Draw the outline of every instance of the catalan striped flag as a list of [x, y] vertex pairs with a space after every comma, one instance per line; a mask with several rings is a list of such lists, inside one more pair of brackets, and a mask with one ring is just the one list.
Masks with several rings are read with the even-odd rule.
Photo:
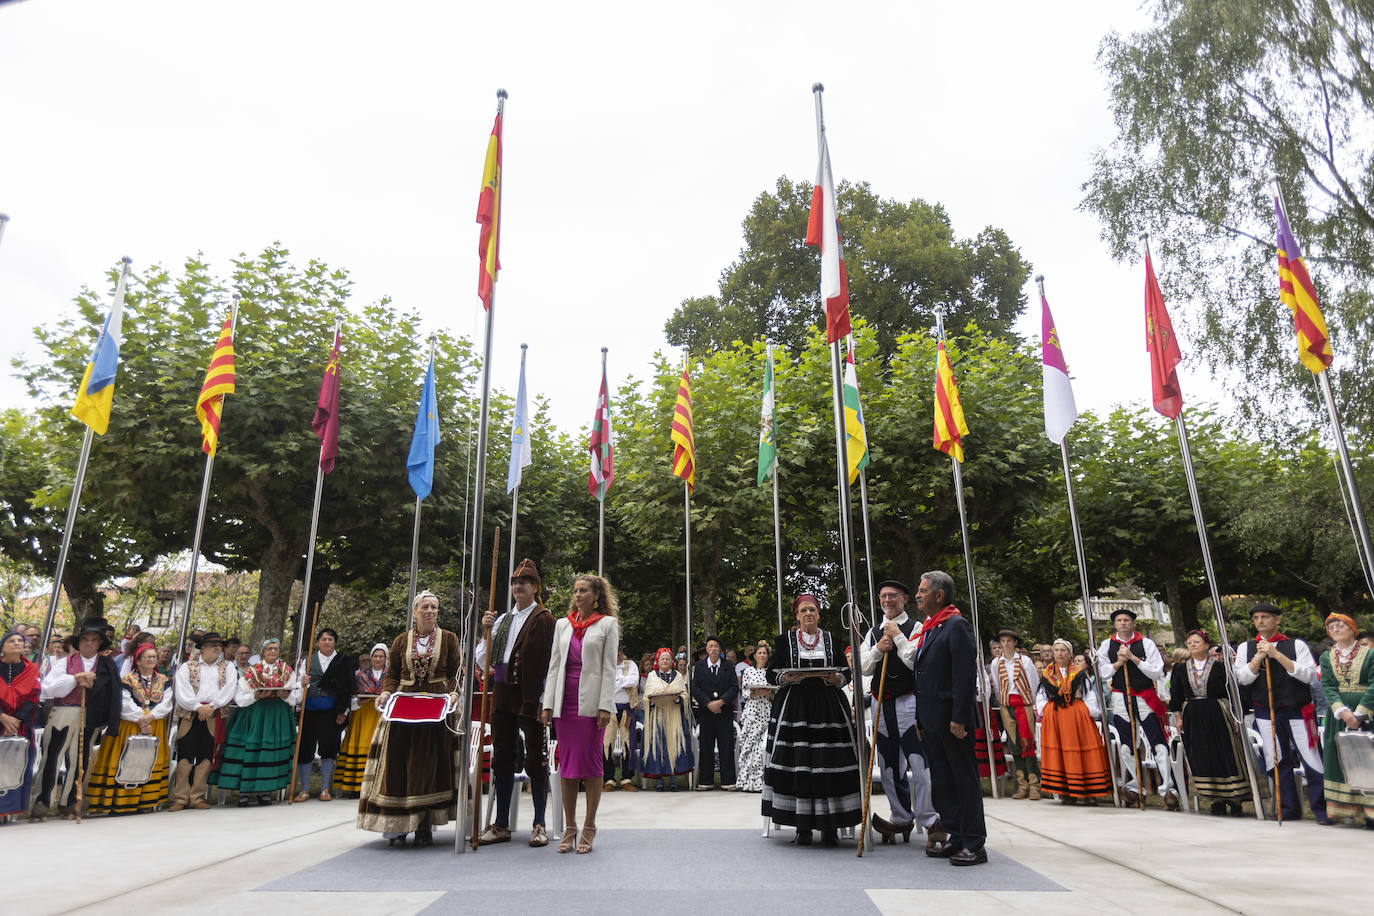
[[870, 459], [866, 436], [866, 430], [861, 406], [851, 337], [850, 345], [847, 350], [843, 389], [844, 421], [846, 432], [846, 452], [848, 468], [848, 478], [851, 485], [857, 480], [859, 472], [868, 466]]
[[695, 475], [695, 460], [692, 405], [690, 388], [689, 365], [685, 365], [677, 395], [670, 440], [674, 443], [672, 473], [686, 481], [689, 491], [694, 491]]
[[962, 464], [964, 458], [961, 438], [969, 434], [959, 396], [956, 382], [943, 340], [938, 343], [934, 398], [934, 429], [933, 448], [949, 455]]
[[1321, 373], [1334, 361], [1328, 330], [1301, 252], [1293, 236], [1280, 201], [1276, 196], [1275, 201], [1277, 221], [1277, 251], [1281, 301], [1292, 311], [1298, 346], [1298, 355], [1302, 364], [1314, 373]]
[[202, 428], [202, 451], [213, 458], [216, 453], [223, 407], [224, 395], [235, 392], [235, 358], [231, 315], [225, 320], [196, 403], [196, 414]]
[[481, 225], [478, 254], [480, 258], [478, 292], [485, 308], [490, 309], [499, 267], [502, 149], [502, 114], [498, 111], [490, 137], [484, 167], [481, 191], [479, 197], [476, 220]]
[[848, 284], [837, 218], [837, 206], [827, 140], [822, 135], [817, 176], [815, 182], [805, 244], [819, 247], [821, 255], [821, 292], [826, 314], [827, 343], [832, 344], [851, 334]]

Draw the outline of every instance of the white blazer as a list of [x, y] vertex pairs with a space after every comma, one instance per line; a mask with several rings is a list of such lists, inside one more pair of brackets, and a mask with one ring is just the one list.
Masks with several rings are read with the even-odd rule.
[[[619, 634], [619, 624], [615, 618], [607, 616], [593, 624], [585, 633], [582, 645], [582, 665], [578, 690], [578, 715], [592, 717], [602, 710], [614, 714], [616, 709], [614, 701]], [[542, 709], [551, 709], [555, 718], [560, 717], [564, 698], [565, 671], [572, 635], [572, 628], [565, 616], [556, 622], [551, 656], [542, 699]]]

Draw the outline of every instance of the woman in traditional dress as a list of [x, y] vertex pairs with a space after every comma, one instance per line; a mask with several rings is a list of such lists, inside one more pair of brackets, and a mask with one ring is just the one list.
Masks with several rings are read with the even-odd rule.
[[1199, 797], [1210, 799], [1210, 814], [1243, 816], [1242, 802], [1251, 796], [1243, 755], [1242, 739], [1230, 708], [1227, 689], [1228, 667], [1213, 656], [1211, 639], [1205, 631], [1193, 630], [1184, 640], [1190, 658], [1173, 665], [1169, 708], [1180, 731], [1194, 791]]
[[[356, 823], [360, 829], [382, 833], [390, 845], [406, 846], [408, 833], [414, 832], [415, 846], [432, 845], [433, 830], [457, 816], [456, 779], [459, 764], [457, 741], [448, 721], [413, 723], [391, 723], [383, 720], [375, 727], [364, 770]], [[412, 609], [414, 627], [395, 638], [388, 654], [386, 673], [374, 706], [383, 711], [392, 693], [448, 694], [455, 709], [462, 652], [457, 634], [437, 626], [439, 600], [431, 591], [417, 593]], [[458, 718], [455, 710], [448, 720]]]
[[[134, 814], [154, 810], [167, 796], [169, 768], [168, 724], [173, 705], [173, 691], [170, 678], [158, 672], [158, 650], [152, 642], [138, 643], [130, 655], [134, 667], [121, 678], [122, 696], [121, 722], [114, 737], [103, 741], [96, 757], [85, 796], [88, 801], [90, 814]], [[150, 778], [140, 785], [126, 788], [118, 783], [117, 776], [121, 756], [129, 739], [136, 735], [153, 735], [158, 742]]]
[[1321, 682], [1330, 710], [1325, 719], [1323, 742], [1324, 782], [1328, 818], [1363, 818], [1365, 828], [1374, 829], [1374, 798], [1363, 794], [1347, 783], [1338, 753], [1336, 736], [1341, 730], [1362, 728], [1358, 715], [1374, 719], [1374, 650], [1358, 641], [1358, 631], [1352, 617], [1334, 612], [1326, 618], [1326, 630], [1336, 644], [1320, 657]]
[[753, 658], [753, 665], [744, 669], [741, 678], [741, 691], [744, 697], [744, 707], [739, 745], [738, 788], [747, 792], [761, 792], [763, 788], [764, 749], [768, 728], [768, 721], [775, 690], [768, 682], [765, 670], [772, 652], [767, 642], [757, 645]]
[[255, 794], [259, 805], [270, 805], [272, 793], [289, 787], [294, 770], [295, 717], [292, 711], [299, 699], [300, 690], [293, 666], [280, 658], [280, 639], [270, 638], [264, 641], [260, 649], [261, 660], [242, 671], [235, 703], [239, 707], [233, 718], [216, 783], [220, 788], [239, 791], [238, 807], [245, 807]]
[[36, 752], [35, 728], [40, 701], [41, 682], [39, 666], [25, 657], [25, 636], [17, 630], [11, 628], [0, 640], [0, 738], [22, 738], [28, 745], [21, 771], [5, 781], [14, 786], [0, 793], [0, 817], [26, 812], [29, 806]]
[[640, 766], [640, 777], [657, 780], [656, 791], [678, 791], [677, 776], [690, 774], [694, 767], [693, 747], [687, 700], [688, 696], [686, 678], [677, 672], [673, 652], [666, 647], [659, 649], [656, 657], [657, 667], [646, 676], [643, 691], [644, 722], [643, 751]]
[[[602, 789], [600, 780], [603, 774], [602, 732], [615, 716], [614, 692], [619, 641], [618, 602], [607, 580], [589, 573], [575, 579], [568, 615], [557, 621], [542, 701], [541, 718], [545, 725], [555, 725], [566, 830], [557, 851], [583, 854], [591, 852], [597, 831], [596, 818]], [[580, 837], [575, 817], [579, 780], [584, 782], [586, 810]]]
[[829, 632], [819, 629], [820, 603], [814, 595], [802, 594], [791, 605], [799, 627], [776, 637], [776, 650], [765, 669], [768, 684], [781, 687], [773, 701], [769, 719], [762, 805], [762, 814], [778, 824], [795, 826], [797, 845], [811, 845], [813, 830], [820, 830], [823, 845], [836, 846], [839, 829], [859, 824], [861, 816], [860, 779], [853, 722], [841, 688], [850, 679], [847, 669], [806, 676], [794, 669], [840, 667], [845, 656]]
[[380, 719], [380, 713], [374, 701], [381, 694], [387, 668], [388, 650], [384, 643], [376, 643], [370, 652], [368, 665], [361, 666], [355, 673], [354, 694], [351, 700], [351, 714], [339, 752], [334, 778], [334, 786], [337, 793], [358, 794], [360, 790], [368, 752], [374, 732]]
[[1074, 664], [1072, 645], [1065, 639], [1056, 639], [1052, 645], [1052, 662], [1042, 669], [1036, 697], [1036, 713], [1041, 721], [1041, 790], [1059, 795], [1063, 804], [1076, 804], [1080, 798], [1088, 805], [1097, 805], [1097, 797], [1111, 795], [1111, 776], [1106, 752], [1092, 720], [1100, 713], [1098, 699], [1089, 688], [1085, 669]]

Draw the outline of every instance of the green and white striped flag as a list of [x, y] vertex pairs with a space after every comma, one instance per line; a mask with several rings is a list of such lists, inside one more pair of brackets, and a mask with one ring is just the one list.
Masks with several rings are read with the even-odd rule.
[[769, 476], [775, 473], [777, 468], [776, 421], [775, 412], [773, 364], [770, 345], [768, 350], [761, 409], [757, 483], [761, 487]]

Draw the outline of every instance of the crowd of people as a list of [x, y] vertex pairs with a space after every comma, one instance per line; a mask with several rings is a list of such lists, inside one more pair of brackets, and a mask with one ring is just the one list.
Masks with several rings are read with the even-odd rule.
[[[1202, 629], [1168, 657], [1137, 628], [1133, 610], [1114, 612], [1110, 637], [1081, 652], [1066, 638], [1027, 649], [1017, 631], [1001, 630], [980, 672], [973, 629], [955, 604], [953, 579], [940, 570], [923, 574], [916, 590], [893, 578], [877, 586], [883, 615], [858, 644], [861, 685], [853, 684], [845, 634], [822, 628], [823, 602], [809, 593], [791, 602], [796, 625], [737, 654], [709, 636], [699, 657], [664, 647], [631, 661], [621, 645], [615, 590], [599, 575], [577, 577], [566, 614], [554, 618], [536, 565], [526, 558], [511, 577], [513, 608], [482, 618], [469, 696], [489, 731], [491, 814], [477, 844], [510, 843], [517, 777], [532, 797], [529, 846], [546, 846], [551, 736], [565, 824], [557, 850], [585, 854], [593, 850], [604, 791], [715, 789], [761, 794], [761, 813], [774, 824], [794, 827], [796, 845], [836, 845], [863, 817], [869, 791], [858, 761], [869, 744], [889, 814], [870, 817], [884, 843], [924, 831], [927, 854], [964, 866], [987, 861], [982, 781], [1010, 777], [1012, 799], [1094, 805], [1118, 792], [1126, 805], [1141, 805], [1153, 793], [1172, 811], [1190, 791], [1216, 815], [1241, 815], [1258, 787], [1277, 818], [1301, 819], [1304, 803], [1319, 825], [1347, 819], [1374, 829], [1374, 786], [1348, 783], [1336, 746], [1341, 731], [1365, 729], [1374, 710], [1374, 647], [1346, 614], [1330, 615], [1324, 652], [1281, 633], [1281, 610], [1265, 603], [1251, 609], [1255, 633], [1227, 658]], [[197, 632], [181, 657], [134, 627], [119, 641], [103, 617], [86, 618], [75, 633], [36, 652], [37, 628], [17, 626], [0, 639], [0, 814], [31, 819], [210, 808], [213, 789], [236, 794], [237, 806], [268, 805], [283, 791], [295, 801], [357, 797], [357, 825], [399, 846], [432, 844], [434, 829], [457, 818], [462, 651], [458, 634], [438, 627], [439, 598], [426, 590], [415, 597], [410, 629], [356, 657], [340, 654], [334, 630], [321, 628], [309, 655], [292, 665], [275, 638], [252, 649], [213, 632]], [[872, 715], [872, 739], [855, 728], [855, 695]], [[1181, 743], [1185, 767], [1170, 751]]]

